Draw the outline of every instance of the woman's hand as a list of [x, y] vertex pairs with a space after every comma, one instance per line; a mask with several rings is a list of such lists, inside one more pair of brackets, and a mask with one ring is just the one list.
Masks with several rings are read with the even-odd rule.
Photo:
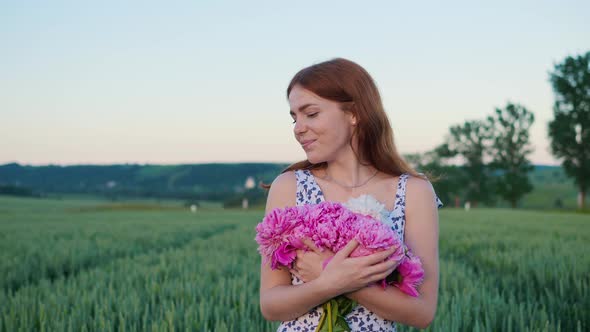
[[304, 282], [308, 282], [319, 277], [323, 269], [324, 262], [334, 256], [334, 254], [331, 250], [327, 249], [322, 250], [316, 247], [314, 243], [311, 239], [306, 238], [302, 240], [310, 250], [297, 250], [297, 257], [290, 272]]
[[392, 248], [363, 257], [348, 257], [358, 245], [357, 240], [351, 240], [345, 247], [335, 254], [318, 277], [316, 281], [321, 283], [328, 289], [335, 293], [340, 294], [352, 292], [365, 287], [373, 283], [381, 280], [387, 277], [397, 266], [399, 262], [392, 260], [385, 260], [395, 252], [396, 248]]

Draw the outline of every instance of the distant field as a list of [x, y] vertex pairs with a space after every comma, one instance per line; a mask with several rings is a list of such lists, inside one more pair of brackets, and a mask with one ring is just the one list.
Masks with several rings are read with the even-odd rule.
[[[525, 208], [540, 209], [553, 209], [557, 208], [555, 202], [559, 199], [562, 201], [564, 209], [577, 209], [577, 199], [578, 191], [572, 179], [567, 177], [561, 167], [551, 167], [537, 166], [533, 172], [531, 172], [529, 177], [534, 188], [532, 192], [524, 196], [520, 206]], [[586, 198], [587, 205], [590, 205], [590, 197]]]
[[[254, 241], [254, 226], [262, 218], [262, 211], [223, 210], [213, 203], [192, 214], [179, 203], [169, 202], [160, 206], [155, 201], [111, 202], [85, 199], [43, 200], [0, 197], [0, 331], [186, 331], [270, 331], [278, 325], [264, 321], [258, 310], [259, 259]], [[429, 330], [444, 331], [585, 331], [590, 330], [590, 256], [587, 251], [590, 240], [590, 216], [580, 214], [478, 209], [469, 211], [442, 209], [440, 226], [441, 284], [437, 317]], [[399, 326], [400, 331], [412, 330]]]

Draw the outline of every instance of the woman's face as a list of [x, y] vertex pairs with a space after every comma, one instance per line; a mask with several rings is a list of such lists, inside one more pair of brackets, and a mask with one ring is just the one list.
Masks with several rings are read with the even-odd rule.
[[309, 161], [314, 164], [334, 160], [344, 153], [351, 151], [350, 142], [356, 119], [354, 117], [351, 112], [346, 112], [341, 109], [339, 103], [322, 98], [296, 84], [290, 92], [289, 97], [290, 113], [294, 121], [294, 133], [296, 140], [300, 143], [306, 154]]

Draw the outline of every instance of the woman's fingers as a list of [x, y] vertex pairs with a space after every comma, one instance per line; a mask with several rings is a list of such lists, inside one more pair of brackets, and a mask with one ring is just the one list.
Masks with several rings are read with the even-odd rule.
[[321, 249], [318, 248], [312, 240], [306, 237], [302, 241], [306, 246], [316, 253], [320, 254], [322, 253]]
[[359, 243], [355, 240], [351, 240], [346, 246], [336, 253], [332, 260], [339, 262], [336, 264], [327, 264], [325, 271], [331, 271], [326, 274], [331, 283], [335, 282], [338, 283], [343, 280], [347, 280], [346, 284], [341, 287], [346, 291], [351, 291], [365, 286], [374, 282], [382, 280], [392, 273], [398, 265], [400, 261], [388, 259], [398, 248], [394, 247], [367, 256], [349, 258], [350, 254], [358, 247]]
[[389, 260], [370, 266], [365, 269], [366, 276], [372, 276], [378, 274], [384, 273], [388, 271], [393, 271], [397, 266], [397, 262], [390, 260]]
[[359, 257], [363, 264], [369, 265], [373, 265], [379, 263], [383, 261], [393, 254], [396, 250], [397, 248], [393, 247], [386, 250], [382, 251], [366, 256], [363, 257]]
[[376, 282], [380, 281], [386, 278], [394, 271], [392, 270], [388, 270], [382, 273], [371, 276], [369, 283]]
[[343, 259], [347, 257], [355, 250], [359, 243], [354, 239], [347, 243], [345, 247], [338, 251], [334, 257], [334, 259], [338, 258], [339, 259]]
[[297, 259], [301, 259], [305, 253], [305, 251], [300, 249], [298, 250], [296, 250], [296, 257]]

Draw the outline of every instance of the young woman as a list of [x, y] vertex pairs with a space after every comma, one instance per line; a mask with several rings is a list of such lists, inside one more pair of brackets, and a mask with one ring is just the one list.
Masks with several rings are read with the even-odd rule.
[[268, 264], [261, 265], [260, 305], [263, 316], [268, 320], [283, 321], [278, 331], [315, 331], [321, 315], [321, 304], [339, 295], [344, 295], [359, 303], [345, 319], [353, 331], [395, 331], [394, 321], [420, 328], [426, 328], [435, 317], [439, 279], [438, 252], [438, 219], [437, 208], [441, 205], [430, 184], [422, 175], [417, 173], [401, 158], [394, 145], [392, 130], [374, 81], [364, 69], [352, 61], [339, 58], [304, 68], [295, 75], [288, 86], [287, 95], [294, 126], [294, 136], [306, 153], [307, 160], [291, 165], [272, 182], [268, 197], [266, 211], [295, 205], [316, 204], [323, 201], [344, 202], [361, 195], [370, 195], [386, 206], [392, 227], [409, 248], [421, 259], [426, 276], [419, 289], [419, 297], [410, 297], [394, 287], [381, 288], [374, 283], [390, 274], [394, 268], [393, 262], [383, 260], [393, 252], [385, 251], [364, 257], [353, 258], [347, 257], [358, 244], [354, 240], [338, 253], [317, 250], [311, 241], [305, 240], [310, 250], [298, 252], [297, 260], [291, 269], [272, 270]]

